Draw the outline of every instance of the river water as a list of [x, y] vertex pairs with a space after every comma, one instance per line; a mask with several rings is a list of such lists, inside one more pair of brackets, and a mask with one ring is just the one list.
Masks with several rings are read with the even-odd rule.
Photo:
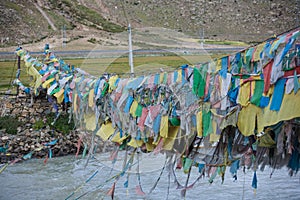
[[[112, 199], [106, 194], [113, 185], [113, 180], [109, 180], [109, 178], [119, 173], [122, 166], [121, 160], [118, 160], [113, 166], [109, 160], [109, 154], [105, 153], [96, 155], [86, 166], [86, 159], [76, 159], [72, 156], [62, 157], [49, 159], [46, 165], [39, 159], [33, 159], [7, 167], [5, 171], [0, 174], [0, 200], [30, 200], [37, 199], [50, 200], [65, 199], [74, 192], [69, 199], [75, 199], [79, 197], [82, 199]], [[290, 177], [286, 168], [274, 171], [272, 178], [270, 178], [271, 169], [267, 168], [262, 172], [257, 171], [258, 187], [255, 193], [251, 186], [253, 174], [253, 170], [247, 170], [244, 174], [241, 169], [238, 172], [238, 180], [233, 182], [231, 175], [227, 169], [224, 184], [221, 184], [221, 178], [217, 176], [212, 184], [208, 184], [208, 177], [199, 180], [192, 189], [187, 190], [186, 195], [186, 199], [226, 199], [230, 200], [235, 199], [290, 199], [300, 200], [300, 178], [299, 174]], [[116, 184], [115, 193], [115, 199], [166, 199], [168, 188], [168, 172], [165, 170], [155, 190], [149, 195], [149, 192], [159, 176], [164, 162], [163, 156], [158, 158], [146, 157], [140, 157], [140, 165], [139, 169], [142, 188], [146, 195], [137, 195], [136, 190], [138, 183], [137, 173], [130, 173], [127, 190], [123, 185], [126, 181], [127, 175], [122, 176]], [[171, 177], [168, 199], [182, 199], [180, 192], [176, 187]], [[181, 171], [175, 171], [179, 181], [184, 185], [187, 176]], [[197, 177], [197, 170], [193, 168], [189, 182], [193, 182]], [[132, 172], [138, 170], [131, 168]], [[89, 179], [94, 174], [90, 181]]]

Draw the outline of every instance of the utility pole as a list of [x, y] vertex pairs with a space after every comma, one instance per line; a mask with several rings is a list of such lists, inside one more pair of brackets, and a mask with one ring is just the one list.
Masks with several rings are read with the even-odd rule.
[[[19, 81], [20, 75], [20, 56], [17, 56], [17, 65], [18, 68], [17, 71], [18, 69], [17, 74], [16, 80], [17, 78]], [[16, 97], [17, 96], [18, 98], [19, 92], [19, 85], [17, 85]]]
[[130, 22], [128, 25], [128, 34], [129, 40], [128, 38], [129, 48], [129, 62], [131, 77], [134, 77], [134, 73], [133, 58], [132, 43], [131, 27]]
[[203, 48], [204, 42], [204, 28], [202, 28], [202, 33], [200, 29], [199, 31], [199, 36], [201, 41], [200, 44], [201, 48]]
[[131, 32], [131, 27], [129, 22], [128, 27], [128, 39], [129, 55], [129, 60], [130, 72], [130, 76], [133, 77], [134, 77], [133, 61], [132, 51], [132, 47]]

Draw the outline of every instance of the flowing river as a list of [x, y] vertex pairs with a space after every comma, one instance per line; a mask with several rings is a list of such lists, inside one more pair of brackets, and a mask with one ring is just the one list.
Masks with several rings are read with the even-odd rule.
[[[33, 159], [20, 163], [9, 166], [0, 174], [0, 200], [28, 200], [41, 199], [46, 200], [72, 199], [112, 199], [106, 194], [110, 189], [114, 182], [113, 176], [120, 173], [119, 169], [123, 168], [121, 159], [117, 161], [113, 166], [109, 160], [109, 154], [99, 154], [86, 165], [87, 159], [76, 159], [72, 156], [62, 157], [49, 159], [46, 165], [39, 159]], [[209, 177], [202, 178], [190, 189], [186, 191], [186, 199], [226, 199], [230, 200], [235, 199], [290, 199], [300, 200], [300, 178], [299, 174], [290, 177], [286, 168], [275, 170], [272, 177], [270, 179], [271, 169], [267, 167], [263, 172], [257, 171], [258, 187], [256, 193], [251, 186], [253, 174], [253, 170], [246, 170], [246, 174], [240, 169], [237, 174], [238, 179], [234, 182], [228, 169], [226, 172], [224, 184], [221, 183], [221, 179], [218, 175], [212, 184], [208, 184]], [[146, 195], [138, 195], [135, 188], [138, 184], [138, 178], [137, 173], [130, 173], [128, 184], [128, 188], [123, 187], [128, 174], [122, 175], [116, 183], [115, 192], [115, 199], [168, 199], [183, 199], [181, 196], [181, 190], [177, 189], [172, 177], [168, 188], [168, 174], [167, 169], [163, 171], [162, 176], [152, 193], [149, 192], [159, 176], [164, 163], [164, 156], [158, 159], [154, 159], [149, 156], [144, 156], [140, 161], [139, 170], [142, 189]], [[175, 172], [180, 183], [184, 186], [187, 175], [180, 170]], [[189, 184], [195, 181], [198, 176], [197, 168], [193, 167], [189, 182]], [[130, 170], [136, 172], [138, 164]]]

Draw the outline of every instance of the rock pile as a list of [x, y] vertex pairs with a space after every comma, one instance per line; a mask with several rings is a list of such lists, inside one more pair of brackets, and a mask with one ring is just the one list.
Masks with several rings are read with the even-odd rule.
[[[34, 131], [26, 129], [22, 133], [22, 131], [16, 135], [1, 134], [0, 141], [0, 145], [3, 149], [3, 147], [7, 147], [6, 152], [2, 152], [0, 159], [0, 163], [1, 163], [13, 160], [17, 158], [21, 158], [27, 154], [32, 153], [32, 157], [39, 158], [45, 158], [49, 153], [49, 149], [51, 148], [53, 158], [54, 157], [59, 156], [63, 156], [72, 154], [75, 155], [76, 151], [76, 147], [78, 139], [78, 134], [74, 131], [67, 135], [62, 135], [64, 134], [54, 131], [52, 131], [48, 128], [43, 129], [45, 130]], [[47, 146], [50, 142], [57, 140], [56, 145]]]
[[[44, 98], [38, 98], [31, 102], [30, 98], [0, 98], [1, 107], [0, 110], [1, 117], [6, 116], [14, 117], [23, 124], [17, 127], [17, 134], [8, 134], [5, 129], [0, 130], [0, 146], [1, 150], [0, 155], [0, 163], [2, 163], [13, 160], [17, 158], [23, 158], [24, 155], [31, 154], [35, 158], [44, 158], [49, 155], [49, 149], [51, 148], [52, 157], [58, 156], [71, 155], [69, 154], [75, 155], [77, 151], [77, 146], [80, 135], [85, 135], [82, 139], [84, 143], [89, 144], [91, 138], [87, 135], [81, 133], [77, 130], [74, 130], [67, 134], [62, 133], [56, 130], [51, 129], [49, 126], [45, 126], [37, 130], [34, 125], [37, 121], [45, 119], [46, 114], [52, 112], [51, 104]], [[104, 145], [97, 138], [96, 140], [98, 148]], [[82, 144], [79, 153], [83, 153], [83, 142]], [[56, 143], [53, 145], [47, 145], [52, 142]], [[101, 149], [97, 148], [99, 152]]]

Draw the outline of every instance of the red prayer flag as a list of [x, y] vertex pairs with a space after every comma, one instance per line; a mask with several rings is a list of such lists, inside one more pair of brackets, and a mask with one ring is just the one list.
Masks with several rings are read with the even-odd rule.
[[140, 185], [137, 185], [135, 191], [136, 189], [136, 194], [143, 196], [146, 194], [142, 191], [142, 190]]
[[75, 157], [76, 159], [78, 156], [79, 152], [82, 140], [82, 136], [80, 136], [79, 140], [78, 138], [77, 147], [77, 151]]
[[266, 94], [268, 91], [270, 87], [270, 81], [272, 69], [273, 64], [274, 60], [273, 59], [263, 68], [264, 82], [264, 93]]
[[108, 196], [111, 196], [112, 199], [114, 199], [114, 195], [115, 187], [116, 182], [114, 182], [111, 188], [107, 193]]

